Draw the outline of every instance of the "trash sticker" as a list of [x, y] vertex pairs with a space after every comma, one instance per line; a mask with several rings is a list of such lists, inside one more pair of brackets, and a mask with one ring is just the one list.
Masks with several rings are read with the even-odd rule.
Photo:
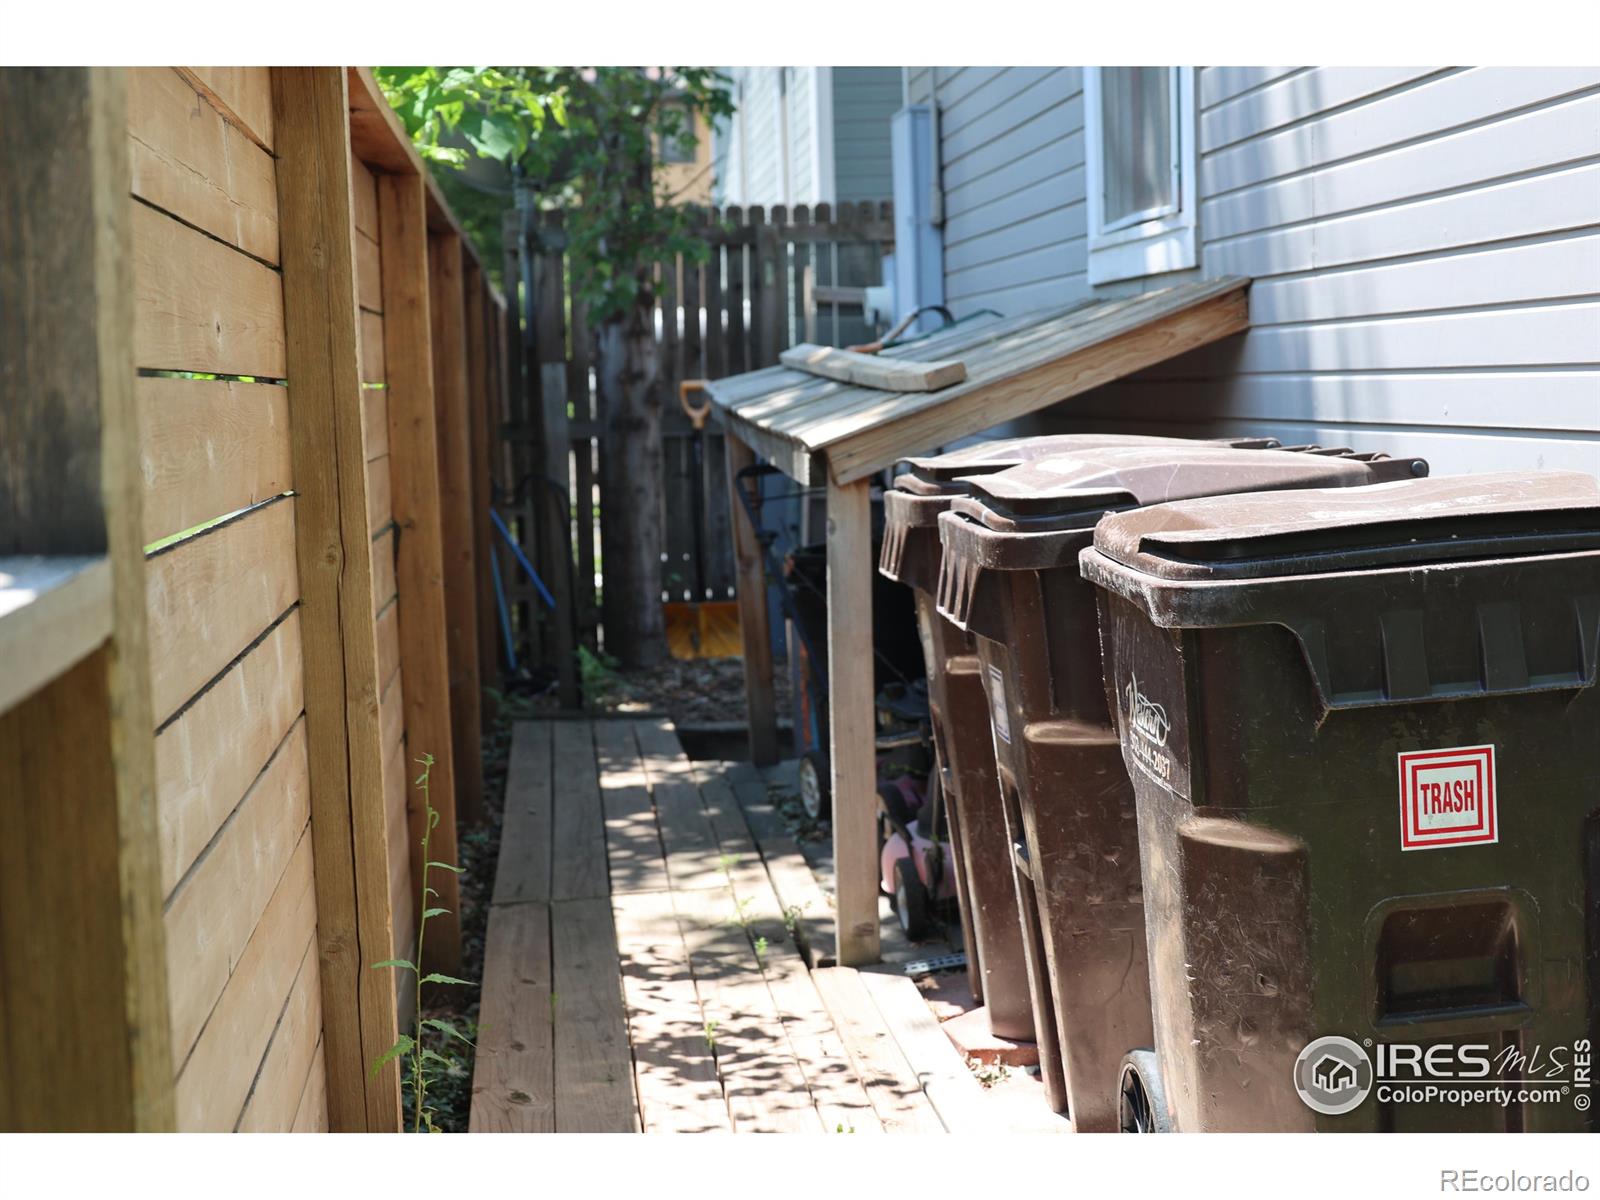
[[1122, 691], [1126, 734], [1122, 741], [1128, 756], [1136, 767], [1158, 784], [1170, 791], [1173, 773], [1173, 762], [1166, 745], [1172, 724], [1164, 706], [1152, 700], [1142, 692], [1136, 676], [1131, 676]]
[[991, 685], [992, 728], [995, 736], [1009, 745], [1012, 741], [1007, 708], [1003, 672], [992, 663], [988, 668]]
[[1401, 849], [1405, 851], [1498, 842], [1494, 750], [1493, 744], [1399, 753], [1398, 758], [1401, 818]]

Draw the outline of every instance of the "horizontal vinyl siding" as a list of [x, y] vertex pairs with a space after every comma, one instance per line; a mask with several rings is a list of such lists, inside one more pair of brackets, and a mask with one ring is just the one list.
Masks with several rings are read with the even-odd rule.
[[1252, 275], [1252, 331], [1088, 396], [1071, 407], [1077, 426], [1162, 432], [1255, 434], [1429, 457], [1435, 472], [1571, 468], [1600, 473], [1600, 68], [1206, 68], [1200, 72], [1201, 269], [1206, 276]]
[[942, 175], [946, 302], [958, 316], [986, 307], [1012, 314], [1031, 308], [1070, 302], [1087, 294], [1081, 74], [1078, 68], [936, 68], [907, 78], [914, 100], [919, 88], [939, 106]]
[[892, 195], [891, 120], [902, 104], [901, 68], [890, 67], [833, 67], [831, 73], [833, 84], [833, 135], [835, 194], [838, 203], [888, 200]]

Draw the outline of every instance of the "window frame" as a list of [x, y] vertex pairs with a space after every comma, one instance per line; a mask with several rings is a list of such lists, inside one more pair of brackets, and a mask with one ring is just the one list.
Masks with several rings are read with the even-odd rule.
[[1172, 179], [1176, 204], [1131, 214], [1107, 225], [1104, 218], [1105, 170], [1102, 137], [1102, 67], [1086, 67], [1084, 81], [1085, 179], [1087, 218], [1087, 273], [1091, 286], [1194, 268], [1198, 265], [1197, 223], [1198, 215], [1195, 67], [1169, 67], [1173, 112]]

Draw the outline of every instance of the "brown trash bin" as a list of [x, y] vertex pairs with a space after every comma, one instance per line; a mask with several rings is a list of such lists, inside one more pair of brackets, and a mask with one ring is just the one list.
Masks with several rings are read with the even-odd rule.
[[[1108, 694], [1136, 795], [1156, 1024], [1155, 1064], [1131, 1062], [1124, 1079], [1139, 1104], [1164, 1094], [1164, 1122], [1180, 1130], [1593, 1130], [1592, 1069], [1600, 980], [1600, 486], [1585, 473], [1451, 476], [1351, 491], [1198, 499], [1106, 518], [1080, 566], [1097, 588]], [[1463, 1103], [1396, 1090], [1396, 1086], [1468, 1087], [1487, 1081], [1535, 1084], [1559, 1097]], [[1425, 1075], [1410, 1064], [1416, 1046], [1429, 1057]]]
[[[964, 478], [988, 474], [1029, 461], [1097, 447], [1217, 444], [1275, 447], [1273, 439], [1242, 439], [1213, 443], [1137, 435], [1071, 434], [988, 441], [943, 455], [901, 460], [893, 489], [885, 494], [885, 530], [879, 572], [914, 589], [928, 681], [935, 752], [945, 793], [971, 992], [985, 1008], [993, 1033], [1009, 1040], [1037, 1042], [1041, 1057], [1041, 1074], [1050, 1104], [1059, 1110], [1066, 1106], [1065, 1084], [1042, 965], [1030, 975], [1028, 957], [1043, 954], [1036, 914], [1020, 919], [1012, 863], [1012, 836], [1001, 804], [985, 696], [972, 637], [937, 614], [934, 602], [941, 553], [937, 516], [969, 488]], [[1030, 977], [1038, 982], [1039, 994], [1030, 994]]]
[[944, 549], [937, 606], [943, 617], [975, 636], [1008, 823], [1023, 833], [1012, 845], [1022, 907], [1037, 909], [1043, 944], [1042, 986], [1050, 996], [1066, 1083], [1067, 1111], [1080, 1131], [1109, 1131], [1118, 1127], [1117, 1079], [1124, 1054], [1151, 1044], [1151, 1016], [1134, 799], [1102, 684], [1094, 589], [1079, 576], [1077, 558], [1105, 512], [1176, 498], [1229, 491], [1358, 485], [1425, 472], [1425, 463], [1305, 446], [1293, 450], [1186, 443], [1149, 448], [1109, 447], [1033, 462], [970, 481], [970, 496], [957, 498], [939, 520]]

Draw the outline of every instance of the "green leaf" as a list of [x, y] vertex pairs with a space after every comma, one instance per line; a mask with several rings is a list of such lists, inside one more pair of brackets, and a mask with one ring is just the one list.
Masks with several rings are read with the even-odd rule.
[[426, 862], [426, 867], [431, 868], [436, 867], [446, 869], [458, 874], [464, 874], [464, 868], [459, 867], [448, 863], [434, 861]]
[[438, 916], [448, 914], [450, 910], [438, 907], [425, 909], [422, 915], [425, 920]]
[[431, 973], [421, 978], [422, 984], [436, 983], [452, 985], [475, 986], [474, 982], [438, 973]]
[[424, 1048], [420, 1054], [421, 1060], [425, 1062], [434, 1062], [447, 1069], [454, 1065], [451, 1061], [433, 1050]]
[[427, 1018], [422, 1021], [421, 1025], [436, 1029], [469, 1045], [476, 1045], [473, 1041], [448, 1021], [438, 1018]]
[[411, 961], [400, 959], [385, 960], [372, 964], [372, 969], [401, 968], [417, 971], [417, 967]]
[[372, 1066], [369, 1077], [375, 1077], [386, 1064], [402, 1054], [408, 1053], [416, 1047], [416, 1041], [409, 1035], [402, 1034], [393, 1045], [380, 1056]]

